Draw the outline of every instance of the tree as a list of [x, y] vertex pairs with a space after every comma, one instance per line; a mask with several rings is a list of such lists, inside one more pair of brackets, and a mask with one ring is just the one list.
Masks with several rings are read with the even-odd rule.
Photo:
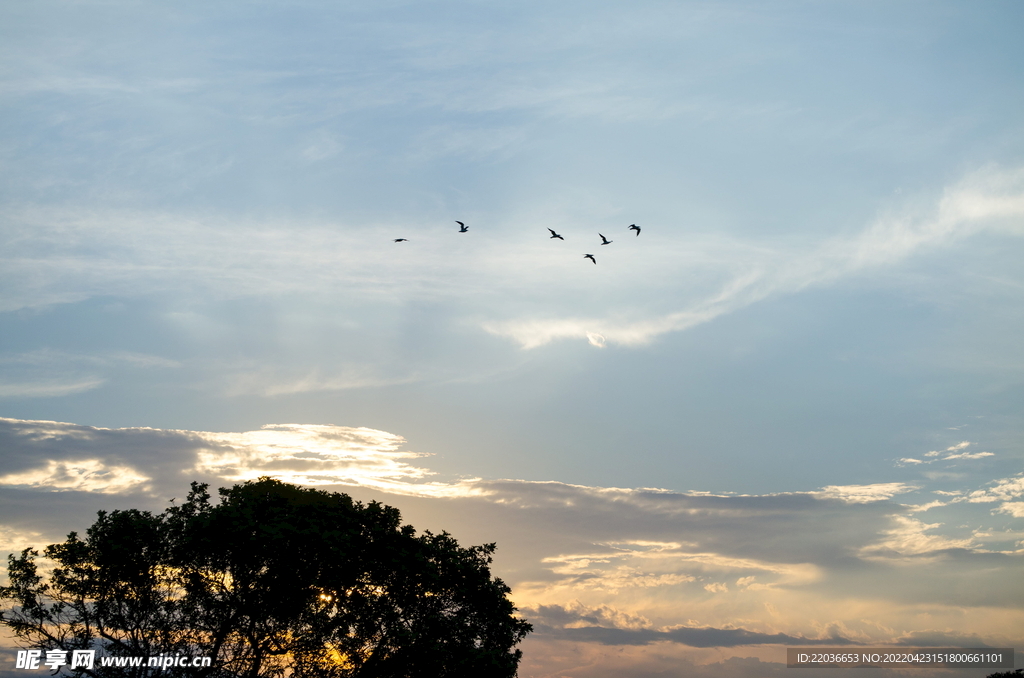
[[401, 526], [399, 510], [374, 502], [363, 505], [344, 494], [297, 487], [267, 478], [220, 490], [221, 502], [212, 504], [206, 485], [194, 483], [187, 500], [158, 514], [134, 510], [101, 512], [83, 540], [72, 532], [64, 543], [49, 545], [43, 553], [55, 565], [48, 578], [39, 573], [33, 548], [9, 557], [9, 586], [0, 589], [0, 597], [13, 603], [0, 617], [26, 647], [70, 652], [93, 649], [111, 665], [120, 657], [125, 664], [74, 668], [73, 676], [150, 676], [149, 666], [131, 666], [129, 657], [210, 657], [209, 666], [168, 666], [159, 675], [263, 678], [277, 676], [343, 678], [514, 676], [522, 651], [515, 648], [533, 627], [515, 616], [507, 585], [489, 573], [495, 544], [463, 548], [447, 533], [417, 535], [412, 526]]

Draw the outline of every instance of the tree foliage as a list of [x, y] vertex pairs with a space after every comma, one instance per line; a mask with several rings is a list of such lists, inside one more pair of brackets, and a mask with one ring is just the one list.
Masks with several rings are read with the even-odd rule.
[[[532, 627], [515, 616], [507, 585], [489, 574], [494, 544], [462, 548], [448, 533], [418, 535], [410, 525], [402, 526], [398, 509], [373, 502], [364, 505], [343, 494], [303, 488], [264, 478], [220, 490], [221, 502], [212, 504], [206, 485], [194, 483], [187, 500], [158, 514], [135, 510], [101, 512], [83, 540], [72, 532], [64, 543], [49, 545], [43, 554], [55, 565], [48, 577], [40, 574], [33, 548], [9, 558], [9, 584], [0, 594], [14, 605], [0, 613], [0, 618], [27, 647], [67, 650], [98, 649], [100, 655], [119, 657], [173, 655], [212, 657], [209, 667], [168, 667], [160, 675], [263, 678], [279, 676], [341, 678], [514, 676], [522, 652], [515, 648]], [[104, 667], [97, 664], [91, 669], [76, 669], [72, 674], [98, 676], [149, 676], [147, 667]]]

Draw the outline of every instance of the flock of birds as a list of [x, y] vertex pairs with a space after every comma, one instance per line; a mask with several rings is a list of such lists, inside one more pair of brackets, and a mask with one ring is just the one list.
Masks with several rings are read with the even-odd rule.
[[[550, 239], [559, 239], [565, 241], [564, 237], [551, 228], [546, 229], [551, 233]], [[458, 233], [464, 233], [468, 232], [468, 227], [462, 222], [457, 220], [454, 222], [460, 226]], [[626, 229], [634, 231], [638, 237], [642, 229], [635, 224], [632, 224]], [[607, 239], [603, 234], [597, 233], [602, 240], [601, 245], [608, 245], [614, 241]], [[589, 259], [596, 265], [596, 259], [594, 254], [588, 253], [583, 255], [584, 258]], [[409, 241], [405, 238], [396, 238], [392, 241], [396, 243]]]

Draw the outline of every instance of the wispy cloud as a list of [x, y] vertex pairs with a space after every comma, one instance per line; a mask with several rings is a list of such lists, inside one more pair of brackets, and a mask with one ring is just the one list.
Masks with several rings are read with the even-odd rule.
[[[339, 305], [362, 308], [361, 323], [372, 322], [396, 304], [429, 301], [447, 305], [453, 323], [471, 324], [530, 349], [563, 338], [578, 338], [596, 345], [641, 345], [669, 332], [683, 331], [777, 295], [790, 294], [896, 264], [920, 252], [942, 248], [981, 231], [1015, 237], [1024, 234], [1024, 170], [985, 169], [950, 187], [929, 211], [885, 214], [856, 235], [830, 238], [810, 247], [788, 246], [709, 233], [665, 232], [655, 245], [648, 245], [648, 234], [616, 245], [616, 258], [581, 270], [578, 253], [542, 237], [547, 225], [556, 226], [576, 241], [585, 236], [550, 215], [527, 213], [516, 216], [531, 221], [531, 231], [509, 222], [455, 241], [451, 228], [427, 221], [360, 223], [241, 221], [212, 215], [192, 217], [129, 211], [96, 213], [30, 208], [7, 212], [1, 260], [5, 310], [87, 299], [99, 295], [174, 294], [191, 299], [298, 298], [338, 313]], [[407, 247], [394, 247], [395, 234], [411, 237]], [[636, 299], [663, 299], [661, 307], [638, 303]], [[496, 294], [506, 303], [492, 304]]]
[[420, 376], [416, 374], [389, 377], [376, 373], [372, 367], [360, 365], [346, 368], [327, 370], [320, 368], [312, 368], [301, 374], [287, 374], [280, 370], [269, 368], [244, 368], [230, 372], [212, 387], [228, 396], [255, 394], [269, 397], [302, 393], [334, 391], [412, 383], [419, 380]]
[[97, 388], [105, 383], [105, 379], [94, 377], [68, 381], [60, 380], [45, 380], [26, 382], [0, 382], [0, 398], [37, 398], [60, 397], [88, 391]]
[[974, 443], [967, 441], [962, 442], [951, 446], [942, 451], [933, 450], [923, 454], [929, 459], [903, 458], [897, 460], [896, 465], [901, 466], [930, 464], [941, 461], [972, 460], [994, 457], [994, 453], [985, 451], [977, 452], [967, 452], [966, 449]]
[[0, 398], [26, 398], [59, 397], [80, 393], [98, 388], [109, 380], [108, 374], [113, 369], [125, 366], [136, 368], [158, 368], [179, 367], [178, 362], [157, 356], [130, 352], [107, 352], [96, 354], [74, 353], [46, 348], [15, 354], [0, 355], [0, 366], [5, 374], [0, 380]]
[[921, 251], [946, 245], [983, 230], [1017, 236], [1024, 235], [1024, 169], [1000, 170], [990, 168], [973, 173], [947, 190], [929, 214], [894, 214], [881, 217], [856, 236], [829, 240], [808, 251], [772, 249], [763, 251], [759, 258], [748, 262], [744, 272], [723, 285], [718, 293], [696, 302], [688, 308], [640, 321], [626, 321], [604, 318], [519, 319], [484, 323], [485, 330], [513, 338], [525, 348], [533, 348], [561, 338], [587, 338], [598, 335], [611, 342], [627, 345], [643, 344], [665, 333], [685, 330], [775, 295], [793, 293], [814, 286], [829, 284], [844, 277], [897, 263]]

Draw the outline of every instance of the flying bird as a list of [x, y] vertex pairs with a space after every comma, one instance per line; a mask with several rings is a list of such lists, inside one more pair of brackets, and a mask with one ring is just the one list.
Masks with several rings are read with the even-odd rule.
[[608, 240], [606, 237], [599, 233], [600, 238], [601, 237], [602, 241], [601, 245], [606, 245], [612, 243], [613, 241]]
[[404, 242], [408, 241], [407, 239], [403, 238], [396, 238], [398, 239], [393, 239], [393, 242]]
[[463, 222], [456, 220], [455, 223], [459, 224], [460, 228], [459, 232], [461, 233], [468, 232], [468, 229]]
[[596, 260], [593, 254], [583, 254], [584, 258], [589, 258], [596, 266]]
[[636, 231], [636, 235], [639, 236], [641, 229], [635, 224], [633, 224], [628, 227], [628, 230], [634, 230]]
[[558, 238], [564, 241], [564, 238], [560, 235], [556, 233], [553, 229], [549, 228], [548, 229], [551, 234], [550, 239]]

